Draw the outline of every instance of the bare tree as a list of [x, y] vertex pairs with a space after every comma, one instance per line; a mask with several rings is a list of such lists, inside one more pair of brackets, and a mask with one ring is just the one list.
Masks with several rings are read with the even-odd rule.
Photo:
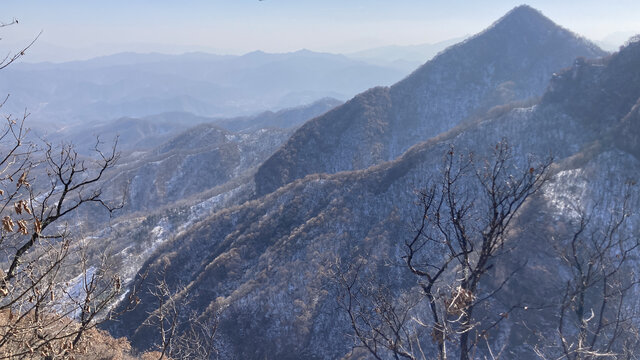
[[[485, 161], [477, 161], [472, 154], [456, 154], [453, 146], [444, 156], [441, 176], [430, 183], [419, 195], [421, 214], [414, 236], [404, 242], [405, 255], [403, 259], [406, 266], [419, 281], [420, 294], [415, 293], [404, 299], [395, 297], [361, 276], [361, 267], [357, 266], [339, 275], [338, 282], [342, 285], [338, 301], [351, 320], [351, 325], [358, 343], [377, 359], [388, 357], [414, 359], [426, 358], [424, 348], [434, 344], [440, 359], [447, 359], [455, 355], [464, 360], [469, 359], [490, 330], [496, 328], [518, 305], [513, 305], [498, 314], [476, 313], [478, 307], [494, 298], [513, 274], [491, 289], [479, 289], [480, 282], [500, 256], [511, 250], [507, 237], [516, 217], [526, 200], [541, 189], [548, 179], [552, 158], [538, 161], [532, 157], [520, 162], [524, 166], [519, 166], [507, 141], [502, 141], [495, 146], [492, 157]], [[429, 316], [418, 316], [417, 309], [428, 312]]]
[[[113, 167], [119, 156], [116, 150], [116, 142], [105, 152], [100, 141], [96, 143], [94, 159], [83, 158], [69, 145], [54, 146], [48, 143], [40, 146], [30, 139], [26, 121], [29, 114], [25, 111], [19, 118], [9, 114], [3, 115], [4, 124], [0, 129], [0, 216], [2, 223], [0, 231], [0, 358], [55, 358], [67, 356], [80, 344], [83, 334], [96, 326], [99, 320], [105, 318], [112, 303], [120, 292], [120, 278], [106, 266], [107, 262], [89, 260], [80, 241], [79, 225], [71, 216], [80, 209], [90, 204], [98, 205], [110, 213], [120, 206], [109, 205], [102, 197], [100, 180], [108, 169]], [[33, 42], [20, 51], [8, 54], [0, 63], [1, 70], [23, 55]], [[0, 24], [0, 28], [19, 23], [15, 18], [12, 22]], [[8, 95], [0, 104], [0, 110], [7, 101]]]
[[[23, 47], [18, 51], [12, 52], [8, 52], [4, 57], [0, 59], [0, 70], [5, 68], [17, 60], [21, 57], [25, 55], [26, 51], [32, 47], [43, 32], [40, 32], [30, 43]], [[19, 23], [18, 19], [13, 18], [10, 22], [0, 22], [0, 28], [8, 27], [9, 26], [16, 25]]]
[[207, 360], [219, 358], [219, 351], [217, 344], [218, 340], [216, 336], [219, 324], [222, 309], [216, 307], [205, 310], [202, 314], [192, 313], [187, 321], [188, 325], [186, 327], [174, 343], [174, 347], [171, 352], [172, 357], [178, 359]]
[[[120, 291], [120, 278], [99, 263], [90, 264], [81, 247], [74, 243], [81, 235], [73, 231], [77, 225], [66, 218], [85, 204], [96, 203], [111, 212], [115, 209], [102, 200], [100, 188], [95, 186], [106, 169], [112, 167], [117, 158], [114, 146], [108, 154], [96, 149], [99, 159], [91, 165], [83, 159], [68, 145], [56, 150], [48, 143], [42, 152], [25, 142], [24, 119], [19, 125], [8, 118], [4, 139], [14, 144], [0, 162], [2, 169], [0, 184], [3, 192], [0, 205], [3, 226], [0, 237], [0, 251], [3, 267], [0, 280], [0, 312], [6, 315], [0, 326], [0, 358], [27, 356], [39, 351], [43, 354], [63, 353], [77, 345], [84, 331], [94, 327], [98, 315], [105, 312]], [[45, 186], [46, 190], [38, 192], [36, 184]], [[53, 349], [52, 343], [62, 344], [57, 350]]]
[[421, 297], [397, 296], [386, 286], [382, 285], [368, 269], [367, 257], [362, 257], [342, 268], [341, 264], [336, 264], [337, 271], [332, 275], [339, 286], [338, 301], [340, 308], [344, 310], [347, 315], [353, 331], [354, 345], [354, 351], [363, 349], [377, 359], [384, 359], [388, 353], [396, 359], [404, 358], [411, 359], [421, 358], [416, 353], [423, 354], [421, 334], [415, 326], [414, 313]]
[[174, 293], [170, 290], [166, 280], [162, 279], [156, 284], [154, 288], [149, 290], [152, 296], [156, 298], [159, 303], [157, 310], [151, 313], [144, 325], [157, 327], [159, 334], [159, 339], [158, 350], [160, 353], [159, 360], [169, 355], [173, 346], [174, 339], [178, 330], [178, 326], [180, 314], [180, 307], [172, 297]]
[[575, 220], [570, 225], [569, 236], [563, 240], [558, 238], [559, 244], [556, 249], [569, 274], [561, 290], [562, 298], [556, 307], [557, 331], [550, 339], [541, 339], [536, 349], [541, 357], [559, 359], [636, 358], [640, 348], [640, 338], [637, 326], [639, 318], [634, 294], [638, 289], [640, 282], [636, 269], [640, 246], [638, 238], [629, 232], [630, 202], [635, 187], [630, 183], [625, 186], [617, 204], [604, 212], [599, 203], [586, 210], [583, 206], [573, 205]]
[[156, 346], [159, 360], [165, 358], [205, 360], [218, 357], [218, 350], [216, 346], [216, 335], [219, 323], [221, 308], [208, 309], [203, 313], [188, 313], [188, 299], [180, 298], [178, 301], [177, 297], [184, 288], [180, 286], [171, 290], [165, 279], [163, 272], [154, 286], [148, 291], [158, 302], [157, 309], [150, 313], [144, 324], [157, 330], [158, 341]]

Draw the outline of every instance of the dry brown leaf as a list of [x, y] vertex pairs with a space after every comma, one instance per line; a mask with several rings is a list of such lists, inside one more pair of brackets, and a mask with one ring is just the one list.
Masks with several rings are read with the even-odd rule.
[[8, 232], [13, 232], [14, 227], [15, 225], [12, 219], [8, 215], [4, 217], [2, 221], [4, 230]]
[[30, 185], [27, 180], [27, 174], [26, 172], [22, 174], [18, 181], [16, 185], [18, 187], [22, 186], [20, 185], [30, 186]]
[[30, 207], [28, 202], [25, 200], [21, 200], [22, 204], [23, 210], [29, 214], [30, 215], [32, 215], [32, 211]]
[[19, 202], [14, 203], [14, 209], [17, 215], [18, 213], [18, 215], [22, 214], [22, 201], [17, 201]]
[[18, 232], [19, 232], [24, 235], [28, 235], [27, 222], [23, 219], [17, 221], [19, 227]]

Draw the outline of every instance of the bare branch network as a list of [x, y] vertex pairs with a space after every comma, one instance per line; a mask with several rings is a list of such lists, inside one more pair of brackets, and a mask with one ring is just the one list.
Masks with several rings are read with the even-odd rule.
[[[83, 237], [73, 215], [81, 208], [94, 204], [111, 213], [122, 205], [112, 205], [102, 197], [101, 180], [107, 170], [113, 167], [119, 156], [116, 150], [117, 140], [105, 152], [101, 141], [96, 142], [94, 159], [84, 159], [67, 143], [57, 147], [45, 142], [42, 147], [32, 141], [25, 123], [29, 115], [26, 111], [18, 119], [11, 114], [3, 114], [3, 124], [0, 130], [0, 218], [2, 222], [0, 230], [0, 358], [66, 358], [83, 346], [82, 337], [100, 322], [110, 316], [109, 310], [121, 290], [121, 281], [106, 256], [89, 258], [88, 251], [89, 244], [78, 241]], [[0, 62], [0, 69], [4, 69], [23, 55], [37, 41], [38, 35], [31, 43], [15, 53], [8, 53]], [[18, 24], [18, 19], [0, 24], [0, 28]], [[0, 111], [9, 99], [8, 94], [0, 103]]]
[[[526, 201], [539, 192], [550, 178], [551, 158], [539, 160], [530, 157], [523, 162], [516, 159], [508, 142], [502, 141], [495, 146], [492, 156], [480, 162], [473, 154], [458, 153], [452, 146], [444, 156], [441, 174], [418, 192], [418, 203], [421, 209], [414, 236], [402, 242], [405, 253], [403, 260], [408, 272], [418, 280], [418, 290], [392, 290], [378, 280], [364, 257], [345, 267], [338, 266], [334, 278], [338, 285], [338, 304], [349, 320], [355, 342], [354, 349], [361, 349], [377, 359], [440, 359], [501, 358], [507, 344], [489, 343], [489, 336], [507, 322], [516, 310], [526, 310], [528, 305], [518, 302], [506, 303], [498, 301], [498, 295], [527, 263], [525, 258], [516, 266], [511, 258], [511, 269], [502, 281], [484, 281], [493, 266], [508, 258], [517, 245], [509, 241], [514, 223]], [[640, 337], [636, 325], [639, 318], [631, 294], [638, 290], [639, 279], [633, 266], [638, 257], [639, 239], [628, 232], [629, 206], [635, 184], [629, 183], [617, 198], [617, 206], [609, 209], [596, 205], [588, 209], [575, 207], [577, 222], [556, 233], [555, 252], [570, 274], [559, 291], [560, 300], [551, 299], [539, 308], [557, 321], [556, 332], [532, 332], [532, 351], [543, 359], [635, 358], [640, 344]], [[610, 214], [595, 221], [593, 217], [598, 214]]]
[[0, 358], [28, 357], [36, 353], [48, 356], [63, 354], [78, 346], [83, 333], [96, 326], [98, 318], [102, 317], [120, 291], [120, 279], [108, 266], [105, 258], [101, 264], [89, 263], [86, 252], [76, 241], [81, 236], [69, 216], [83, 205], [93, 203], [98, 204], [110, 212], [116, 209], [102, 200], [99, 182], [105, 171], [113, 166], [118, 157], [115, 145], [105, 154], [96, 146], [97, 160], [89, 162], [80, 158], [70, 145], [64, 145], [56, 149], [49, 143], [41, 150], [27, 140], [28, 132], [24, 126], [27, 114], [19, 122], [8, 116], [0, 137], [0, 148], [5, 151], [0, 161], [0, 215], [2, 222], [0, 233], [0, 249], [2, 269], [0, 273]]

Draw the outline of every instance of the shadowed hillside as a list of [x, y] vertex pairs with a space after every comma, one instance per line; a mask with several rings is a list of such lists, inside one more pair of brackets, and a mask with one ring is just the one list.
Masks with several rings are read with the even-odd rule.
[[[616, 141], [637, 117], [637, 102], [640, 98], [640, 43], [633, 43], [607, 59], [577, 62], [570, 68], [556, 73], [541, 101], [530, 107], [509, 107], [456, 127], [411, 148], [396, 159], [363, 170], [309, 175], [260, 198], [216, 213], [162, 246], [142, 268], [153, 274], [163, 271], [171, 285], [186, 284], [186, 288], [174, 296], [177, 301], [189, 297], [191, 308], [205, 315], [208, 308], [225, 307], [220, 340], [227, 358], [306, 358], [333, 359], [349, 355], [353, 341], [343, 335], [349, 331], [348, 321], [336, 308], [330, 273], [335, 262], [348, 263], [358, 256], [366, 256], [368, 267], [400, 294], [417, 285], [402, 266], [395, 266], [403, 252], [404, 239], [411, 236], [412, 221], [421, 214], [415, 210], [415, 190], [439, 174], [442, 159], [452, 143], [462, 153], [469, 151], [482, 160], [503, 137], [509, 140], [520, 162], [532, 154], [542, 157], [553, 154], [555, 179], [528, 204], [509, 241], [520, 245], [510, 259], [496, 265], [488, 282], [497, 281], [518, 266], [525, 266], [516, 279], [505, 286], [504, 293], [492, 306], [507, 306], [500, 301], [515, 300], [538, 307], [537, 299], [557, 299], [563, 279], [550, 274], [564, 271], [552, 250], [555, 239], [547, 224], [567, 224], [572, 216], [565, 206], [572, 199], [609, 204], [616, 202], [615, 194], [626, 181], [640, 179], [640, 166], [633, 134], [626, 135], [623, 143]], [[524, 340], [533, 333], [553, 334], [549, 317], [522, 312], [515, 313], [488, 337], [497, 348], [506, 341], [506, 351], [512, 358], [537, 359], [536, 351]], [[151, 295], [145, 294], [139, 308], [112, 326], [113, 333], [130, 336], [135, 346], [146, 349], [152, 341], [143, 322], [157, 305]], [[350, 111], [366, 120], [354, 101], [326, 114], [322, 119], [334, 117], [340, 111]], [[582, 110], [586, 104], [595, 108], [608, 107], [607, 116], [595, 119], [592, 112]], [[530, 13], [531, 9], [519, 8], [505, 18]], [[370, 108], [381, 104], [361, 94], [359, 102], [371, 101]], [[637, 208], [639, 199], [634, 197], [631, 204]], [[375, 89], [368, 96], [387, 90]], [[499, 21], [489, 32], [501, 26]], [[523, 265], [518, 259], [530, 259]], [[634, 228], [640, 224], [634, 217]]]
[[542, 94], [554, 72], [571, 65], [576, 57], [583, 56], [591, 58], [605, 55], [597, 46], [558, 26], [537, 11], [527, 6], [520, 6], [507, 14], [486, 30], [457, 45], [450, 47], [400, 82], [388, 88], [375, 88], [357, 96], [342, 106], [306, 124], [297, 131], [286, 144], [261, 166], [256, 176], [258, 195], [264, 195], [293, 180], [315, 173], [333, 173], [345, 170], [362, 169], [397, 157], [413, 145], [437, 135], [481, 114], [494, 106], [518, 100], [525, 100]]

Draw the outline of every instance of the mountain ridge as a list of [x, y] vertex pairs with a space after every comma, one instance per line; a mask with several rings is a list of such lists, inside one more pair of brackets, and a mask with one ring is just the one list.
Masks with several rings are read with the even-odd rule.
[[[575, 58], [580, 56], [597, 57], [606, 54], [594, 45], [555, 24], [530, 7], [518, 7], [478, 34], [444, 51], [402, 80], [388, 88], [376, 88], [360, 94], [344, 105], [325, 115], [333, 119], [317, 118], [301, 127], [288, 142], [262, 165], [256, 174], [257, 195], [264, 195], [293, 180], [312, 173], [333, 172], [363, 168], [397, 157], [412, 145], [448, 130], [463, 122], [480, 115], [497, 105], [542, 95], [553, 72], [571, 65]], [[335, 145], [330, 150], [319, 146], [314, 148], [312, 144], [317, 141], [319, 132]], [[538, 29], [532, 25], [519, 26], [523, 17], [531, 23], [543, 22], [548, 28]], [[385, 104], [375, 116], [362, 115], [373, 110], [367, 104]], [[360, 114], [353, 113], [354, 102], [359, 102], [362, 109]], [[364, 121], [358, 116], [376, 118], [376, 121]]]
[[[560, 103], [557, 98], [571, 99], [572, 86], [548, 88], [555, 96], [543, 96], [534, 106], [510, 108], [489, 117], [462, 124], [426, 141], [414, 145], [397, 158], [363, 169], [326, 174], [311, 174], [293, 181], [262, 197], [222, 210], [199, 222], [190, 230], [166, 243], [143, 267], [153, 273], [164, 270], [172, 284], [187, 281], [188, 295], [194, 307], [202, 311], [220, 306], [227, 308], [220, 330], [225, 356], [232, 358], [251, 358], [276, 357], [286, 359], [303, 357], [332, 358], [349, 357], [352, 343], [342, 335], [349, 330], [348, 321], [335, 312], [334, 294], [327, 282], [336, 259], [347, 264], [359, 255], [366, 255], [370, 267], [380, 269], [380, 276], [401, 291], [415, 285], [393, 261], [400, 258], [403, 235], [408, 237], [411, 221], [421, 214], [414, 211], [415, 189], [424, 186], [429, 178], [437, 177], [442, 157], [454, 143], [458, 152], [474, 151], [474, 158], [481, 159], [503, 138], [510, 139], [516, 157], [522, 160], [534, 153], [542, 157], [553, 154], [560, 178], [550, 184], [536, 201], [556, 212], [543, 215], [528, 214], [529, 225], [543, 228], [556, 213], [563, 214], [561, 199], [578, 194], [594, 201], [629, 178], [640, 178], [640, 161], [629, 153], [621, 152], [614, 142], [597, 144], [603, 133], [616, 130], [617, 122], [602, 121], [589, 126], [590, 119], [572, 111], [574, 100]], [[601, 63], [612, 76], [587, 84], [597, 90], [611, 78], [623, 85], [640, 74], [640, 44], [634, 44]], [[522, 231], [523, 253], [532, 256], [536, 266], [528, 267], [522, 274], [530, 285], [532, 280], [542, 284], [545, 296], [553, 299], [557, 279], [542, 276], [541, 271], [556, 263], [548, 253], [539, 253], [541, 241], [532, 237], [532, 232]], [[124, 316], [124, 323], [141, 325], [137, 328], [120, 328], [116, 333], [130, 336], [137, 346], [147, 346], [150, 340], [143, 320], [154, 308], [153, 300], [143, 295], [140, 309]], [[521, 333], [527, 330], [517, 327], [517, 317], [512, 326], [493, 335], [489, 339], [509, 339], [509, 349], [518, 358], [537, 358], [533, 348], [522, 348]], [[632, 86], [633, 93], [621, 95], [618, 123], [627, 124], [637, 116], [640, 88]], [[515, 283], [505, 290], [521, 298], [534, 297], [531, 291]], [[608, 95], [595, 90], [589, 102], [608, 102]], [[570, 76], [584, 65], [578, 63], [561, 72], [559, 76]], [[544, 331], [544, 325], [523, 314], [527, 321]], [[187, 296], [187, 290], [176, 295], [177, 302]], [[628, 67], [620, 66], [620, 58], [629, 60]], [[576, 76], [590, 79], [590, 73], [586, 71]], [[625, 99], [633, 97], [637, 100], [630, 105]], [[496, 271], [511, 272], [507, 266]], [[591, 179], [582, 188], [583, 178]], [[374, 89], [384, 94], [388, 88]], [[568, 219], [555, 217], [555, 223]], [[551, 247], [550, 237], [543, 242]]]

